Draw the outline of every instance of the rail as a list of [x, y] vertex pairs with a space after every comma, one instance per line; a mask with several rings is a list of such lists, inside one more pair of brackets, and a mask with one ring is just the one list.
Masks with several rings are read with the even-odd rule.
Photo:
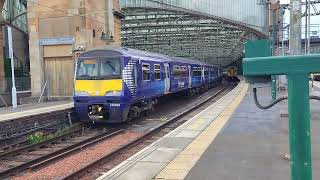
[[101, 158], [98, 159], [85, 166], [74, 172], [63, 178], [63, 180], [79, 179], [84, 173], [88, 172], [94, 167], [121, 153], [127, 149], [129, 149], [134, 146], [141, 143], [146, 139], [154, 135], [166, 127], [172, 124], [195, 110], [199, 108], [204, 104], [208, 102], [219, 95], [223, 92], [229, 87], [227, 86], [226, 86], [214, 94], [207, 98], [203, 101], [196, 104], [190, 108], [187, 109], [166, 121], [153, 128], [149, 130], [139, 137], [118, 148], [107, 154]]
[[[49, 164], [65, 157], [82, 149], [87, 147], [98, 143], [105, 139], [110, 138], [124, 131], [124, 129], [112, 129], [105, 132], [100, 133], [92, 137], [71, 145], [64, 148], [39, 157], [23, 163], [17, 166], [8, 168], [0, 172], [0, 177], [7, 177], [15, 173], [20, 172], [26, 169], [37, 169], [45, 166]], [[36, 144], [27, 146], [10, 152], [4, 153], [0, 155], [0, 159], [7, 159], [13, 157], [17, 154], [30, 151], [30, 150], [34, 150], [42, 146], [53, 143], [70, 136], [73, 137], [77, 133], [83, 134], [84, 129], [79, 129], [74, 131], [67, 133], [55, 138]]]

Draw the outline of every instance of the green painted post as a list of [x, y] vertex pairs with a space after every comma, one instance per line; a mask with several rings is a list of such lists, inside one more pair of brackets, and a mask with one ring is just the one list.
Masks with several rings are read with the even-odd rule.
[[247, 58], [243, 60], [243, 73], [246, 78], [251, 77], [258, 77], [268, 75], [288, 75], [288, 97], [289, 119], [289, 132], [290, 154], [291, 180], [312, 180], [311, 142], [310, 121], [309, 87], [309, 73], [316, 73], [320, 72], [320, 55], [304, 55], [302, 56], [283, 56], [275, 57]]
[[[271, 42], [270, 41], [266, 39], [261, 39], [263, 40], [248, 40], [245, 45], [245, 56], [246, 58], [261, 57], [267, 57], [272, 56], [272, 53], [271, 48], [274, 48], [274, 46], [271, 46]], [[271, 77], [272, 79], [271, 84], [272, 88], [271, 89], [272, 100], [276, 100], [276, 75], [272, 75]]]
[[312, 178], [311, 148], [310, 135], [310, 118], [309, 95], [309, 79], [308, 74], [288, 74], [288, 92], [289, 100], [288, 98], [289, 120], [289, 131], [290, 153], [291, 179], [292, 180], [311, 180]]

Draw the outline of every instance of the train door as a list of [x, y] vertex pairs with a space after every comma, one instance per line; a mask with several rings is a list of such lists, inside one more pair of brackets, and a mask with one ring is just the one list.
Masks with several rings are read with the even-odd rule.
[[205, 81], [204, 70], [204, 66], [202, 66], [202, 67], [201, 75], [202, 79], [203, 84]]
[[189, 72], [189, 80], [188, 87], [191, 88], [192, 86], [192, 77], [191, 79], [192, 75], [191, 77], [192, 73], [191, 75], [192, 70], [191, 72], [191, 66], [190, 65], [188, 66]]
[[164, 81], [165, 85], [165, 89], [164, 93], [166, 94], [170, 92], [170, 70], [169, 65], [168, 63], [164, 63], [165, 71], [165, 79]]
[[130, 90], [132, 94], [132, 99], [134, 100], [138, 98], [137, 95], [138, 97], [138, 90], [140, 89], [138, 76], [139, 70], [138, 65], [139, 67], [139, 59], [132, 59], [132, 62], [131, 62], [133, 66], [132, 72], [132, 76], [133, 82], [132, 89], [130, 89]]

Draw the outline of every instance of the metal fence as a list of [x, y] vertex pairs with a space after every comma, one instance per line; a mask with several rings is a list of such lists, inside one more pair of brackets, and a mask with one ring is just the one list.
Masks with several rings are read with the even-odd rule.
[[[15, 79], [15, 83], [17, 91], [30, 91], [31, 89], [31, 78], [29, 77], [16, 77]], [[12, 86], [12, 78], [3, 78], [5, 79], [0, 79], [0, 93], [6, 93], [11, 92]]]
[[[11, 106], [11, 100], [12, 82], [12, 78], [3, 78], [5, 79], [0, 79], [0, 108], [2, 107], [6, 107]], [[26, 97], [31, 96], [31, 78], [29, 77], [16, 77], [15, 80], [16, 87], [17, 91], [18, 103], [21, 104], [20, 102], [22, 98]]]

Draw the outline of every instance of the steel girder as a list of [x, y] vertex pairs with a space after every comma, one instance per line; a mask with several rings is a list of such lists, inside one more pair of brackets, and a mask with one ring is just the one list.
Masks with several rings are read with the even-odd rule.
[[178, 56], [197, 59], [220, 66], [224, 66], [229, 64], [243, 56], [244, 42], [248, 39], [252, 39], [265, 38], [266, 36], [259, 31], [240, 23], [222, 18], [184, 9], [174, 8], [166, 7], [122, 7], [122, 13], [126, 16], [122, 25], [122, 46], [129, 47], [174, 56]]

